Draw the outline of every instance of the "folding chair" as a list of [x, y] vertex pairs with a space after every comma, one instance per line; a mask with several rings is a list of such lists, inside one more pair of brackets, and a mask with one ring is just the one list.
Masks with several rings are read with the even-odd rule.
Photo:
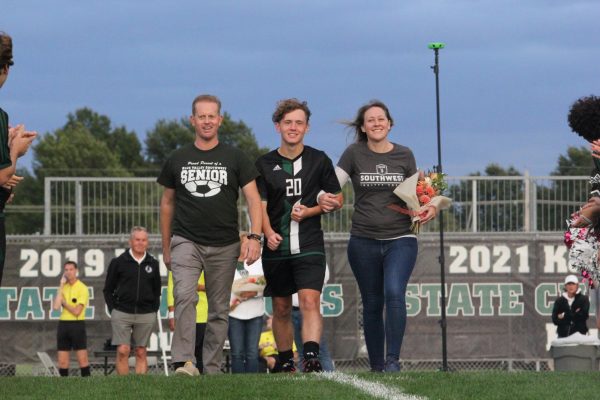
[[41, 361], [46, 370], [46, 375], [49, 376], [60, 376], [59, 371], [50, 357], [47, 352], [37, 352], [37, 355]]

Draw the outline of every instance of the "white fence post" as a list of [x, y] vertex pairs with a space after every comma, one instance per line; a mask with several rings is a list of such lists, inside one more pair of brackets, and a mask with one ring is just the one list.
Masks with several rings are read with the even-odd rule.
[[51, 235], [51, 178], [46, 177], [44, 180], [44, 235]]
[[77, 235], [83, 235], [82, 207], [82, 183], [80, 180], [76, 180], [75, 183], [75, 230]]
[[523, 204], [524, 208], [523, 219], [523, 228], [525, 232], [531, 232], [531, 224], [530, 226], [531, 220], [530, 216], [531, 208], [532, 204], [530, 196], [530, 176], [528, 170], [525, 170], [523, 178], [524, 182], [524, 202]]
[[472, 213], [471, 211], [472, 217], [472, 232], [477, 232], [478, 230], [478, 220], [477, 199], [477, 179], [473, 179], [472, 182]]

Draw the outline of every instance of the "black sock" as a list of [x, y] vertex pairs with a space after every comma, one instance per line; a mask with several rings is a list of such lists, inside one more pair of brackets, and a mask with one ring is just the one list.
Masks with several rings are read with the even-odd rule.
[[281, 363], [285, 363], [290, 361], [290, 359], [293, 363], [293, 353], [292, 349], [290, 349], [288, 350], [279, 352], [279, 359]]
[[63, 377], [67, 377], [69, 374], [69, 369], [67, 368], [60, 368], [59, 371], [60, 376]]
[[90, 366], [88, 364], [88, 366], [80, 368], [81, 372], [81, 376], [83, 377], [87, 377], [91, 376]]
[[313, 358], [317, 358], [319, 354], [319, 343], [312, 341], [308, 341], [303, 344], [303, 357], [305, 360]]

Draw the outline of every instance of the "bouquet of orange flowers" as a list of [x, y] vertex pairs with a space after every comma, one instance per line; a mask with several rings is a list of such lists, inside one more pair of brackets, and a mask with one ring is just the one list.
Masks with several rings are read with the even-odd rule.
[[447, 184], [444, 179], [444, 174], [440, 173], [430, 172], [422, 176], [417, 172], [397, 186], [393, 193], [406, 203], [408, 209], [399, 206], [395, 204], [391, 204], [387, 207], [410, 216], [412, 221], [411, 230], [418, 234], [420, 230], [422, 207], [428, 205], [432, 205], [439, 211], [448, 208], [451, 204], [451, 199], [441, 194], [447, 189]]
[[419, 203], [422, 205], [425, 205], [431, 202], [434, 197], [439, 196], [448, 188], [447, 184], [444, 180], [444, 174], [440, 173], [430, 172], [424, 176], [422, 180], [418, 180], [416, 188], [416, 193], [419, 199]]

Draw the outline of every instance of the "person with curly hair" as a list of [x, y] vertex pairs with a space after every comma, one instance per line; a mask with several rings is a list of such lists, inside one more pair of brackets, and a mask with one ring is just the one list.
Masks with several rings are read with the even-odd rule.
[[[600, 231], [600, 97], [592, 95], [579, 98], [571, 105], [568, 116], [568, 123], [573, 132], [574, 132], [590, 143], [591, 153], [594, 164], [590, 179], [591, 191], [589, 199], [574, 216], [575, 216], [570, 228], [575, 228], [590, 227], [587, 240], [598, 240], [593, 238], [597, 238]], [[596, 320], [597, 326], [600, 330], [600, 290], [595, 288], [590, 291], [590, 297], [596, 305]]]
[[591, 152], [594, 163], [594, 168], [591, 173], [590, 182], [592, 190], [590, 194], [591, 196], [587, 203], [583, 205], [579, 216], [572, 225], [579, 227], [590, 225], [597, 225], [600, 212], [600, 97], [591, 95], [582, 97], [577, 100], [571, 105], [568, 116], [568, 123], [573, 132], [580, 136], [590, 143]]

